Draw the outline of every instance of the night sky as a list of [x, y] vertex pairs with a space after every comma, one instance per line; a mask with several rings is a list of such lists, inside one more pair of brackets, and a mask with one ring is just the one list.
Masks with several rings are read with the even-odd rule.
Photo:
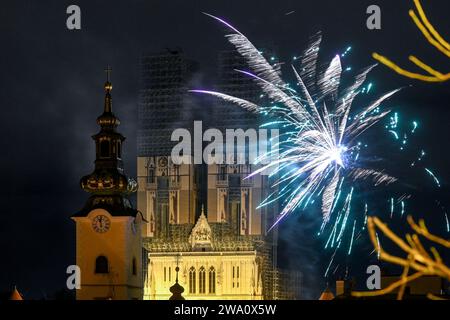
[[[292, 56], [301, 52], [310, 36], [321, 29], [323, 36], [321, 56], [326, 62], [351, 44], [352, 52], [345, 61], [356, 70], [373, 63], [371, 52], [376, 51], [411, 69], [415, 69], [406, 58], [412, 53], [445, 73], [450, 69], [450, 60], [429, 45], [408, 16], [408, 9], [413, 8], [412, 0], [367, 1], [363, 0], [347, 1], [257, 1], [158, 1], [41, 1], [3, 0], [0, 11], [0, 148], [1, 152], [0, 215], [0, 291], [10, 290], [15, 283], [26, 298], [45, 298], [64, 288], [66, 267], [74, 262], [74, 223], [68, 217], [81, 208], [88, 196], [79, 188], [79, 178], [93, 170], [94, 144], [90, 137], [99, 130], [95, 121], [103, 106], [104, 69], [108, 65], [112, 66], [113, 110], [121, 120], [119, 131], [127, 137], [124, 147], [125, 170], [133, 177], [136, 171], [136, 141], [137, 109], [140, 75], [139, 57], [144, 52], [158, 52], [168, 48], [182, 47], [186, 55], [199, 63], [199, 71], [192, 86], [210, 88], [215, 85], [218, 51], [232, 48], [223, 36], [223, 28], [201, 12], [207, 12], [224, 18], [240, 30], [257, 46], [272, 47], [281, 61], [291, 61]], [[425, 199], [447, 200], [450, 175], [448, 144], [450, 136], [450, 83], [428, 84], [402, 77], [380, 65], [369, 75], [378, 94], [401, 86], [406, 87], [387, 104], [421, 124], [415, 143], [426, 148], [429, 163], [441, 180], [442, 188], [437, 190], [425, 175], [415, 178], [414, 191]], [[316, 298], [326, 281], [322, 276], [330, 254], [321, 250], [322, 240], [314, 236], [318, 220], [306, 213], [303, 217], [293, 216], [281, 232], [280, 254], [283, 265], [301, 270], [305, 278], [305, 297]], [[448, 19], [450, 4], [447, 0], [430, 0], [423, 4], [429, 18], [445, 39], [450, 39]], [[71, 4], [80, 5], [82, 14], [82, 30], [71, 31], [66, 28], [66, 8]], [[382, 29], [373, 31], [366, 28], [366, 7], [377, 3], [382, 9]], [[444, 231], [442, 215], [424, 200], [419, 205], [430, 224], [437, 226], [437, 233]], [[356, 276], [369, 261], [359, 261], [355, 254], [356, 261], [345, 261]], [[385, 158], [390, 165], [399, 157]], [[195, 97], [199, 104], [204, 103], [201, 97]]]

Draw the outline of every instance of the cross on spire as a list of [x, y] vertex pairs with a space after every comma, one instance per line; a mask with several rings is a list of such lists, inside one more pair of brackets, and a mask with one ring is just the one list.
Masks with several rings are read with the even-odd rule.
[[110, 82], [110, 78], [112, 70], [110, 66], [108, 65], [104, 71], [105, 71], [106, 75], [106, 81], [109, 82]]
[[[110, 66], [108, 65], [106, 69], [104, 70], [106, 74], [106, 81], [104, 85], [105, 91], [107, 94], [107, 96], [105, 98], [106, 100], [107, 97], [110, 93], [112, 89], [112, 85], [110, 81], [110, 78], [112, 70]], [[111, 103], [110, 99], [107, 101], [105, 100], [105, 111], [108, 107], [109, 111], [111, 111]]]
[[182, 295], [183, 291], [184, 293], [184, 289], [178, 282], [178, 273], [180, 269], [179, 268], [179, 263], [180, 253], [178, 253], [176, 257], [176, 261], [177, 265], [175, 269], [176, 273], [176, 280], [174, 285], [169, 288], [171, 289], [169, 289], [172, 294], [172, 296], [168, 299], [171, 300], [185, 300], [185, 299]]
[[180, 254], [179, 252], [176, 257], [176, 262], [177, 268], [179, 264]]

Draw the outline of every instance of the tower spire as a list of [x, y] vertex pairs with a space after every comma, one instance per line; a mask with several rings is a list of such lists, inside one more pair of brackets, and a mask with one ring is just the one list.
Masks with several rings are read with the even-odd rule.
[[118, 118], [112, 112], [112, 100], [111, 95], [112, 85], [110, 81], [111, 68], [109, 66], [105, 69], [106, 75], [106, 81], [104, 86], [105, 92], [105, 103], [103, 113], [97, 118], [97, 122], [100, 127], [100, 131], [92, 137], [95, 142], [96, 150], [95, 168], [92, 173], [83, 177], [80, 182], [82, 189], [92, 194], [85, 207], [79, 214], [83, 215], [96, 207], [107, 208], [111, 214], [124, 215], [135, 215], [137, 211], [132, 208], [131, 203], [128, 198], [129, 194], [134, 193], [137, 189], [137, 184], [135, 180], [128, 177], [124, 172], [122, 157], [122, 144], [125, 139], [125, 137], [115, 130], [120, 123]]
[[104, 113], [111, 113], [112, 111], [112, 99], [111, 95], [112, 87], [112, 83], [110, 82], [110, 78], [112, 70], [110, 66], [107, 66], [105, 70], [106, 76], [106, 81], [104, 85], [105, 93]]

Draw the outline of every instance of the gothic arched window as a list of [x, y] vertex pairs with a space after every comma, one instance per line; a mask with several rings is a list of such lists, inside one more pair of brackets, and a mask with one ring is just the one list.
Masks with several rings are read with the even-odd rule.
[[191, 267], [189, 271], [189, 293], [194, 294], [195, 294], [196, 290], [196, 275], [195, 268], [193, 267]]
[[211, 294], [215, 294], [216, 281], [216, 277], [215, 268], [213, 267], [212, 266], [209, 270], [209, 293]]
[[199, 270], [199, 292], [200, 294], [204, 294], [206, 291], [206, 275], [205, 268], [202, 266]]
[[153, 167], [152, 166], [148, 168], [147, 183], [154, 183], [155, 181], [155, 171]]
[[179, 182], [180, 178], [180, 166], [178, 165], [174, 165], [174, 180], [175, 182]]
[[95, 273], [100, 274], [105, 274], [109, 272], [108, 260], [105, 256], [101, 255], [96, 258], [95, 267]]
[[102, 140], [100, 143], [100, 157], [107, 158], [105, 157], [109, 157], [110, 151], [110, 145], [108, 140]]
[[226, 169], [227, 170], [226, 166], [223, 165], [219, 167], [219, 180], [222, 181], [226, 181], [227, 179], [227, 173]]

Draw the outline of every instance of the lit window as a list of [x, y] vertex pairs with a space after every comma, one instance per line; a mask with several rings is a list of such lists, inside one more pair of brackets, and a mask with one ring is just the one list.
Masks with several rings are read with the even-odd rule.
[[195, 294], [196, 290], [196, 277], [195, 268], [193, 267], [191, 267], [189, 271], [189, 293], [194, 294]]
[[205, 268], [202, 266], [199, 270], [199, 292], [200, 294], [204, 294], [206, 291], [206, 275]]

